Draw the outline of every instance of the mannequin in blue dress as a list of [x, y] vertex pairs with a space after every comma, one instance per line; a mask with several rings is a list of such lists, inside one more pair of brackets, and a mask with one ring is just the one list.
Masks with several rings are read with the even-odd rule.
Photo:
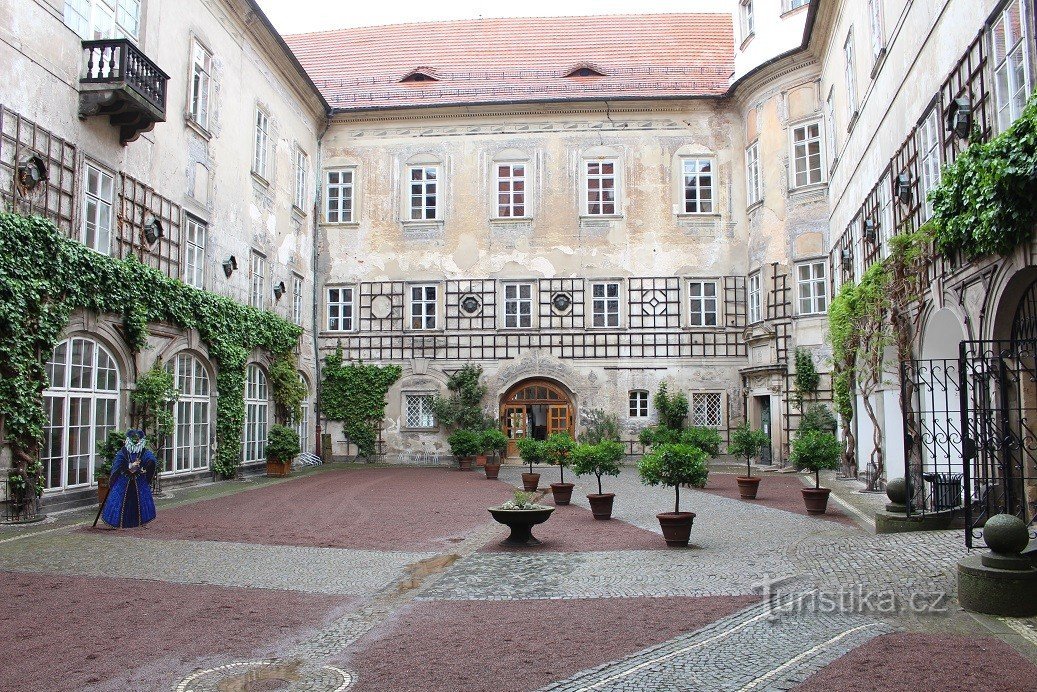
[[114, 528], [129, 528], [143, 526], [155, 518], [156, 511], [150, 487], [150, 481], [156, 471], [157, 460], [153, 452], [147, 448], [143, 430], [129, 430], [123, 447], [117, 454], [114, 460], [109, 492], [101, 516], [102, 520], [108, 525]]

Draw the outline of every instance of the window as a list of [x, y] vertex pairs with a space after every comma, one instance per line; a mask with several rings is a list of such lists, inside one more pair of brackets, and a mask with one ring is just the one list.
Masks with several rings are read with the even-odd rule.
[[585, 214], [591, 216], [617, 215], [617, 178], [616, 173], [617, 163], [613, 161], [585, 161], [585, 169], [586, 201]]
[[294, 174], [294, 206], [299, 210], [305, 212], [307, 205], [308, 156], [301, 148], [296, 147], [295, 151]]
[[620, 316], [619, 283], [609, 282], [592, 284], [592, 326], [597, 327], [620, 327]]
[[834, 86], [830, 91], [825, 103], [826, 145], [832, 163], [830, 164], [834, 167], [837, 154], [836, 131], [836, 119], [834, 103]]
[[847, 36], [844, 46], [844, 55], [845, 81], [847, 93], [847, 110], [851, 125], [858, 112], [857, 90], [856, 79], [856, 67], [854, 45], [852, 28]]
[[714, 209], [713, 192], [713, 160], [704, 158], [688, 159], [682, 160], [683, 184], [683, 213], [713, 213]]
[[257, 106], [255, 118], [255, 132], [253, 165], [252, 169], [255, 174], [264, 179], [268, 179], [269, 139], [269, 115]]
[[354, 196], [354, 169], [344, 169], [342, 170], [330, 170], [326, 172], [325, 219], [327, 223], [349, 223], [353, 222]]
[[416, 330], [432, 330], [437, 328], [438, 298], [438, 287], [434, 285], [415, 285], [410, 287], [410, 313], [411, 317], [410, 328]]
[[179, 396], [173, 407], [173, 431], [171, 443], [165, 446], [163, 458], [165, 472], [185, 472], [208, 468], [210, 460], [210, 378], [199, 359], [189, 354], [180, 354], [166, 365], [167, 371], [173, 375]]
[[825, 312], [827, 308], [827, 286], [826, 261], [817, 261], [798, 265], [798, 281], [799, 309], [800, 314], [820, 314]]
[[690, 326], [717, 326], [717, 285], [715, 281], [692, 281], [688, 284], [689, 290]]
[[409, 220], [437, 220], [438, 202], [438, 189], [439, 167], [434, 165], [413, 166], [409, 170], [410, 191], [409, 196]]
[[91, 482], [94, 468], [98, 462], [96, 444], [107, 437], [108, 432], [117, 429], [120, 375], [116, 362], [107, 349], [99, 343], [85, 338], [73, 338], [56, 345], [46, 366], [50, 385], [44, 392], [44, 408], [47, 415], [41, 452], [45, 476], [45, 488], [52, 489], [82, 486]]
[[787, 11], [790, 11], [797, 8], [805, 6], [809, 4], [810, 0], [788, 0]]
[[633, 418], [645, 418], [649, 416], [649, 393], [644, 390], [633, 390], [629, 392], [629, 416]]
[[140, 0], [66, 0], [64, 8], [64, 23], [85, 40], [126, 37], [137, 40], [139, 28]]
[[928, 198], [928, 193], [940, 183], [941, 174], [939, 120], [939, 115], [935, 106], [924, 118], [918, 129], [918, 151], [920, 159], [920, 193], [923, 204], [923, 220], [927, 220], [932, 214], [932, 205]]
[[302, 326], [303, 322], [303, 301], [304, 279], [299, 275], [293, 273], [292, 282], [293, 280], [293, 301], [292, 308], [293, 320], [297, 325]]
[[754, 34], [755, 28], [754, 10], [753, 5], [753, 0], [740, 0], [740, 18], [743, 41]]
[[[296, 429], [298, 435], [300, 440], [300, 451], [303, 453], [310, 453], [309, 437], [309, 401], [303, 401], [300, 405], [300, 413]], [[308, 397], [309, 393], [309, 388], [304, 379], [300, 374], [300, 380], [306, 389]]]
[[761, 201], [763, 197], [762, 191], [759, 158], [759, 151], [758, 142], [753, 142], [746, 150], [747, 196], [749, 207]]
[[793, 128], [793, 148], [794, 188], [823, 182], [820, 125], [816, 122], [801, 125]]
[[197, 288], [204, 288], [206, 232], [206, 224], [188, 214], [186, 218], [184, 277], [184, 283]]
[[748, 320], [750, 324], [761, 321], [761, 284], [762, 284], [760, 271], [750, 275], [748, 279]]
[[257, 364], [249, 364], [246, 371], [246, 390], [245, 394], [246, 416], [243, 438], [242, 462], [246, 463], [262, 461], [266, 459], [266, 451], [267, 427], [269, 404], [267, 379], [264, 372]]
[[496, 165], [497, 173], [497, 217], [502, 218], [520, 218], [526, 216], [526, 165], [522, 163], [501, 163]]
[[192, 72], [189, 100], [189, 115], [192, 121], [205, 130], [209, 129], [209, 110], [211, 83], [212, 54], [196, 40], [193, 43]]
[[870, 27], [872, 56], [876, 64], [885, 51], [885, 41], [883, 30], [881, 0], [868, 0], [869, 27]]
[[433, 410], [433, 404], [434, 396], [430, 394], [404, 394], [404, 417], [405, 427], [411, 429], [433, 429], [437, 426]]
[[252, 251], [250, 255], [249, 277], [250, 285], [250, 305], [258, 309], [265, 309], [266, 305], [266, 258], [256, 251]]
[[85, 245], [103, 254], [107, 255], [111, 253], [111, 248], [114, 177], [107, 172], [87, 162], [86, 167], [87, 179], [84, 191], [84, 206], [82, 236]]
[[508, 284], [504, 285], [505, 293], [505, 328], [530, 328], [532, 324], [532, 284], [525, 283], [523, 284]]
[[353, 327], [353, 309], [354, 293], [352, 287], [337, 287], [328, 289], [328, 300], [327, 304], [328, 324], [328, 331], [351, 331]]
[[1007, 129], [1013, 121], [1019, 117], [1025, 105], [1031, 89], [1031, 68], [1028, 50], [1028, 31], [1022, 0], [1013, 0], [993, 23], [991, 34], [995, 84], [995, 102], [999, 132]]
[[707, 427], [718, 428], [723, 425], [723, 418], [722, 395], [718, 393], [693, 393], [691, 402], [692, 414], [692, 425], [698, 427]]
[[893, 225], [892, 190], [892, 181], [887, 175], [879, 185], [878, 190], [879, 219], [878, 236], [880, 247], [880, 255], [885, 258], [888, 254], [888, 242], [894, 231]]

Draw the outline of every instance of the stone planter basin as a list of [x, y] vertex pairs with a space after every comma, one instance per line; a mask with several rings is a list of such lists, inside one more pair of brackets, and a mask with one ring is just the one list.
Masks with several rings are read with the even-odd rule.
[[511, 509], [489, 508], [489, 512], [497, 522], [507, 526], [511, 529], [511, 534], [500, 544], [512, 546], [536, 546], [541, 545], [541, 541], [532, 536], [532, 527], [548, 520], [555, 509], [554, 506], [534, 509]]

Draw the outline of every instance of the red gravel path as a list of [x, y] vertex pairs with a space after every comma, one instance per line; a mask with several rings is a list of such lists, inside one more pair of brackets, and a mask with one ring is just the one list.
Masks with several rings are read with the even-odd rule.
[[290, 481], [158, 512], [158, 517], [140, 537], [224, 541], [280, 545], [391, 550], [440, 551], [457, 542], [474, 529], [493, 520], [486, 509], [511, 498], [513, 490], [503, 482], [487, 480], [482, 473], [442, 469], [390, 468], [370, 469], [360, 468], [325, 472]]
[[[750, 503], [794, 513], [856, 526], [856, 522], [841, 509], [836, 501], [830, 497], [826, 513], [822, 515], [809, 515], [806, 511], [802, 496], [801, 489], [805, 487], [798, 474], [783, 474], [768, 473], [759, 476], [761, 479], [756, 500], [744, 500]], [[707, 487], [699, 490], [726, 497], [740, 499], [735, 474], [709, 473]]]
[[396, 619], [373, 630], [355, 644], [339, 662], [358, 672], [359, 681], [350, 692], [400, 690], [411, 692], [488, 692], [533, 690], [584, 669], [623, 657], [686, 632], [695, 630], [756, 602], [755, 596], [695, 598], [627, 598], [584, 600], [532, 600], [499, 602], [473, 601], [441, 601], [416, 603], [397, 614]]
[[0, 677], [0, 690], [31, 690], [38, 692], [89, 689], [122, 690], [167, 690], [197, 667], [282, 653], [286, 646], [343, 614], [355, 599], [279, 591], [199, 586], [120, 579], [105, 579], [2, 572], [0, 576], [0, 631], [5, 632]]
[[956, 692], [960, 690], [995, 690], [1009, 692], [1027, 692], [1037, 689], [1037, 667], [999, 639], [916, 633], [881, 635], [838, 659], [807, 679], [797, 690], [803, 692], [842, 692], [849, 689], [858, 692], [897, 692], [907, 689], [923, 689], [927, 692]]
[[[544, 543], [535, 551], [573, 552], [642, 549], [665, 549], [666, 545], [661, 535], [640, 528], [614, 518], [606, 521], [595, 520], [590, 510], [574, 505], [556, 507], [549, 520], [533, 528], [533, 535]], [[501, 546], [499, 542], [509, 535], [509, 530], [502, 525], [499, 538], [494, 539], [481, 550], [486, 551], [528, 551], [530, 548]], [[549, 494], [541, 503], [553, 506]]]

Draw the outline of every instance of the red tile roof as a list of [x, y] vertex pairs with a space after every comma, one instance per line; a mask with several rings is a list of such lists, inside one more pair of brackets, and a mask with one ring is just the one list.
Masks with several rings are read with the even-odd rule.
[[[729, 13], [672, 14], [466, 20], [356, 28], [284, 36], [286, 41], [333, 109], [353, 110], [458, 104], [710, 96], [725, 94], [734, 68], [733, 28]], [[566, 77], [582, 67], [604, 72], [606, 76]], [[400, 82], [416, 71], [432, 76], [434, 80]]]

